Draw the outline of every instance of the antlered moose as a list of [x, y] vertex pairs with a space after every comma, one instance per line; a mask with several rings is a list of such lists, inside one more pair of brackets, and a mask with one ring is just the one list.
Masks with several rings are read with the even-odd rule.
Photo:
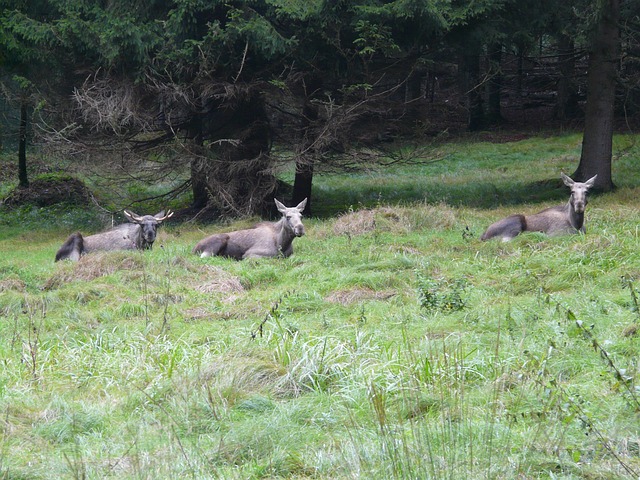
[[584, 232], [584, 215], [587, 202], [587, 193], [594, 184], [597, 174], [585, 182], [576, 182], [562, 172], [561, 177], [563, 181], [571, 190], [571, 195], [567, 204], [549, 208], [532, 215], [512, 215], [490, 225], [480, 238], [484, 241], [496, 237], [501, 237], [505, 242], [510, 240], [522, 232], [528, 231], [545, 233], [549, 235], [555, 235]]
[[302, 213], [308, 200], [306, 198], [295, 207], [287, 207], [276, 199], [274, 199], [276, 206], [282, 217], [278, 222], [262, 222], [252, 228], [224, 233], [214, 234], [200, 241], [193, 249], [193, 254], [198, 254], [202, 257], [219, 256], [240, 260], [248, 258], [258, 258], [282, 256], [289, 257], [293, 252], [292, 242], [296, 238], [304, 235], [305, 231], [302, 221]]
[[169, 210], [165, 216], [164, 210], [157, 214], [140, 216], [125, 209], [124, 214], [130, 223], [121, 224], [107, 231], [85, 237], [78, 232], [71, 234], [58, 251], [55, 258], [55, 262], [65, 259], [70, 259], [76, 261], [83, 255], [94, 251], [151, 249], [156, 237], [158, 226], [165, 220], [171, 217], [174, 213]]

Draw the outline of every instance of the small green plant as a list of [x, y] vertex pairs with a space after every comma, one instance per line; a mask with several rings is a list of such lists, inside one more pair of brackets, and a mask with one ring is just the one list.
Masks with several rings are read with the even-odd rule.
[[468, 283], [462, 278], [452, 280], [431, 278], [419, 273], [417, 276], [418, 282], [418, 295], [420, 306], [427, 311], [440, 311], [444, 313], [449, 313], [462, 310], [466, 307], [466, 302], [463, 296]]
[[633, 306], [633, 311], [638, 314], [640, 314], [640, 304], [638, 299], [638, 295], [633, 283], [633, 279], [624, 275], [621, 279], [623, 287], [628, 288], [630, 292]]
[[35, 381], [39, 379], [40, 363], [40, 348], [42, 343], [41, 336], [46, 314], [46, 303], [42, 302], [34, 305], [25, 300], [23, 304], [23, 313], [28, 317], [26, 339], [23, 350], [23, 363], [27, 366], [32, 377]]
[[279, 325], [280, 311], [280, 307], [282, 303], [285, 299], [291, 295], [291, 292], [286, 292], [278, 298], [271, 307], [269, 311], [265, 316], [256, 329], [251, 332], [251, 338], [254, 339], [258, 336], [262, 337], [264, 333], [264, 327], [268, 320], [272, 320]]
[[581, 320], [576, 319], [574, 314], [568, 310], [568, 317], [575, 321], [576, 325], [585, 337], [591, 344], [594, 350], [598, 353], [609, 369], [615, 378], [614, 391], [622, 390], [628, 394], [628, 398], [630, 402], [637, 411], [640, 411], [640, 401], [636, 393], [633, 376], [628, 374], [626, 369], [618, 367], [612, 357], [597, 339], [593, 333], [591, 328], [587, 328]]
[[[68, 452], [63, 450], [63, 456], [66, 463], [69, 475], [75, 480], [83, 480], [87, 478], [87, 469], [86, 460], [83, 456], [80, 446], [78, 442], [77, 434], [74, 432], [73, 442]], [[74, 430], [75, 428], [75, 422], [74, 424]]]

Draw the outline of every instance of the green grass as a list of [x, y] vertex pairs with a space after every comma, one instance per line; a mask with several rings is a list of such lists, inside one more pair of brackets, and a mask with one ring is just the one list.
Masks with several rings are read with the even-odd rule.
[[206, 234], [238, 226], [167, 224], [152, 251], [94, 254], [77, 263], [52, 261], [57, 249], [70, 231], [94, 232], [101, 227], [87, 212], [66, 207], [0, 212], [0, 457], [0, 478], [452, 478], [637, 478], [640, 471], [640, 393], [638, 389], [640, 265], [640, 175], [634, 162], [639, 153], [633, 136], [616, 137], [615, 192], [592, 197], [587, 210], [587, 235], [549, 238], [539, 234], [525, 234], [508, 243], [478, 241], [485, 226], [510, 212], [530, 213], [567, 200], [567, 190], [556, 181], [561, 170], [571, 174], [579, 158], [580, 136], [567, 135], [500, 144], [461, 142], [439, 146], [446, 160], [351, 175], [328, 175], [315, 178], [314, 203], [317, 217], [306, 219], [307, 235], [295, 241], [292, 258], [240, 262], [191, 256], [191, 247]]

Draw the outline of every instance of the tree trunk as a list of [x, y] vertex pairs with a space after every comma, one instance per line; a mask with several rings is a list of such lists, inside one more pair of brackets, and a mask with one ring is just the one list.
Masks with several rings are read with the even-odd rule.
[[269, 155], [271, 143], [271, 130], [262, 95], [258, 89], [248, 89], [240, 93], [239, 97], [232, 98], [226, 103], [222, 103], [214, 108], [210, 119], [212, 134], [208, 136], [214, 141], [209, 148], [211, 161], [205, 163], [207, 190], [210, 194], [208, 199], [209, 205], [224, 214], [236, 217], [265, 213], [273, 203], [273, 194], [278, 182], [271, 170], [272, 165]]
[[462, 57], [460, 62], [461, 84], [466, 100], [466, 105], [468, 113], [468, 130], [473, 131], [479, 130], [485, 126], [484, 110], [482, 97], [479, 86], [480, 78], [480, 55], [479, 46], [470, 44], [473, 42], [467, 42], [463, 47]]
[[523, 45], [517, 45], [517, 63], [516, 86], [516, 94], [515, 92], [516, 101], [519, 106], [522, 111], [523, 109], [523, 89], [524, 67], [524, 57], [525, 53]]
[[308, 199], [303, 213], [305, 215], [311, 215], [311, 198], [313, 174], [314, 167], [313, 162], [308, 160], [307, 162], [300, 162], [296, 164], [296, 169], [292, 197], [292, 205], [296, 205], [306, 198]]
[[423, 103], [419, 100], [424, 99], [423, 87], [425, 76], [425, 69], [419, 65], [415, 65], [408, 77], [405, 86], [405, 96], [403, 108], [403, 113], [410, 115], [411, 118], [416, 120], [420, 118], [420, 113], [423, 107]]
[[495, 44], [490, 48], [489, 57], [491, 78], [488, 82], [487, 87], [488, 92], [487, 119], [488, 123], [492, 125], [498, 125], [502, 123], [503, 119], [501, 115], [501, 106], [502, 74], [501, 64], [502, 56], [502, 44]]
[[203, 134], [202, 106], [198, 105], [197, 111], [194, 116], [192, 123], [192, 132], [190, 132], [197, 151], [201, 153], [201, 157], [192, 159], [190, 167], [191, 169], [191, 180], [193, 200], [192, 205], [194, 209], [200, 210], [206, 207], [208, 202], [208, 196], [206, 176], [206, 166], [203, 145], [204, 145]]
[[[293, 188], [292, 199], [292, 205], [297, 205], [307, 197], [307, 202], [303, 214], [307, 215], [311, 215], [312, 191], [312, 186], [315, 158], [318, 152], [312, 147], [316, 139], [316, 134], [313, 129], [319, 117], [318, 107], [312, 103], [305, 86], [305, 102], [302, 111], [303, 116], [302, 137], [300, 144], [300, 151], [297, 156], [296, 163], [296, 169]], [[314, 90], [318, 89], [322, 83], [319, 79], [311, 79], [310, 84], [314, 86]]]
[[28, 109], [28, 103], [26, 98], [22, 98], [21, 103], [19, 133], [18, 164], [18, 178], [20, 187], [28, 187], [29, 183], [28, 181], [26, 153], [27, 135]]
[[558, 81], [557, 92], [556, 117], [560, 120], [568, 120], [576, 117], [578, 113], [578, 94], [575, 79], [575, 48], [573, 38], [561, 33], [558, 37], [558, 46], [560, 79]]
[[192, 206], [194, 209], [199, 210], [206, 207], [208, 202], [208, 195], [206, 185], [206, 172], [202, 165], [203, 161], [200, 159], [193, 159], [191, 162], [191, 182], [193, 199]]
[[425, 74], [424, 68], [416, 66], [410, 75], [407, 81], [405, 101], [409, 103], [414, 100], [424, 98], [423, 90], [423, 86]]
[[598, 176], [594, 186], [601, 191], [608, 191], [614, 188], [611, 175], [612, 145], [616, 80], [619, 45], [619, 0], [606, 0], [603, 4], [596, 34], [592, 42], [588, 66], [587, 85], [587, 99], [584, 131], [581, 156], [579, 165], [573, 176], [574, 180], [583, 181], [597, 174]]

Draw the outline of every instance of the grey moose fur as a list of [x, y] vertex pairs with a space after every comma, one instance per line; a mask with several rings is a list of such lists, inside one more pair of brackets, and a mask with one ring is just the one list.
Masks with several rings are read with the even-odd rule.
[[82, 255], [95, 251], [151, 249], [156, 238], [158, 226], [174, 214], [169, 210], [165, 216], [164, 210], [155, 215], [147, 215], [141, 216], [124, 209], [124, 214], [130, 223], [121, 224], [107, 231], [85, 237], [79, 232], [71, 234], [57, 252], [55, 261], [66, 259], [77, 261]]
[[193, 249], [193, 253], [198, 254], [202, 257], [219, 256], [240, 260], [248, 258], [258, 258], [282, 256], [289, 257], [293, 252], [292, 240], [305, 234], [305, 230], [302, 221], [302, 213], [308, 200], [306, 198], [295, 207], [287, 207], [276, 199], [274, 199], [276, 206], [282, 217], [278, 222], [262, 222], [252, 228], [224, 233], [214, 234], [200, 241]]
[[571, 195], [567, 204], [549, 208], [533, 215], [512, 215], [490, 225], [480, 238], [484, 241], [496, 237], [501, 237], [503, 241], [508, 241], [524, 231], [541, 232], [551, 235], [558, 235], [585, 232], [584, 221], [584, 215], [587, 202], [587, 193], [594, 184], [597, 174], [585, 182], [576, 182], [562, 172], [561, 177], [563, 181], [571, 190]]

